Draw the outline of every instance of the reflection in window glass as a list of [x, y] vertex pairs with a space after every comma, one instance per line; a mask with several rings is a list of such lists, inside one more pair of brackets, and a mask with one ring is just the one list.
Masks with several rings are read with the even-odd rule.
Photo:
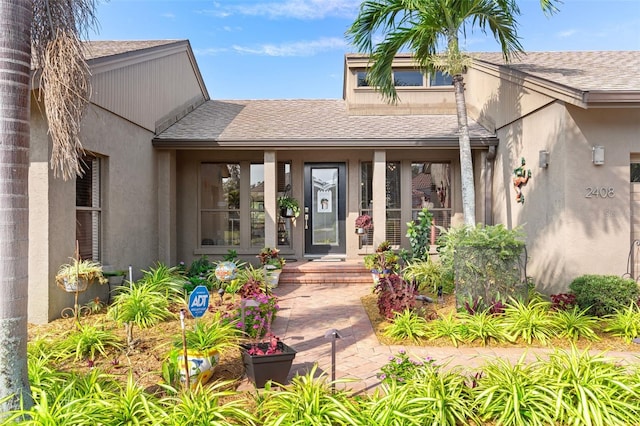
[[[412, 174], [412, 216], [415, 220], [419, 211], [426, 207], [432, 213], [435, 224], [447, 228], [450, 226], [451, 211], [451, 197], [450, 174], [451, 168], [449, 163], [414, 162], [411, 166]], [[440, 231], [436, 229], [436, 234]]]
[[394, 78], [394, 86], [401, 87], [419, 87], [424, 86], [423, 74], [419, 71], [415, 70], [408, 70], [400, 71], [396, 70], [393, 72]]
[[630, 182], [635, 183], [636, 183], [640, 182], [640, 163], [632, 163], [630, 169]]
[[357, 79], [357, 87], [368, 87], [369, 85], [368, 81], [367, 80], [367, 72], [363, 71], [359, 71], [356, 73]]
[[441, 71], [437, 71], [430, 74], [430, 86], [448, 86], [452, 85], [452, 79], [451, 75], [446, 74]]
[[254, 247], [264, 247], [265, 235], [264, 231], [265, 225], [264, 200], [264, 164], [251, 164], [250, 169], [250, 200], [251, 246]]
[[201, 163], [201, 201], [200, 205], [201, 235], [201, 245], [207, 245], [236, 246], [240, 245], [240, 164]]
[[82, 259], [100, 260], [101, 205], [100, 184], [100, 159], [92, 156], [85, 156], [82, 161], [84, 174], [76, 179], [76, 239], [78, 242], [79, 254]]

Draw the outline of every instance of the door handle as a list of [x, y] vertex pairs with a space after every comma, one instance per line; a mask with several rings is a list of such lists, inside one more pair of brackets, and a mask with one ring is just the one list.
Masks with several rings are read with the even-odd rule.
[[309, 207], [305, 206], [304, 209], [304, 228], [305, 230], [309, 229], [308, 227], [309, 211]]

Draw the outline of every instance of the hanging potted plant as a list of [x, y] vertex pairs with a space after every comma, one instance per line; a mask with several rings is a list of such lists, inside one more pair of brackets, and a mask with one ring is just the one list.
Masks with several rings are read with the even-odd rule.
[[356, 218], [355, 225], [357, 234], [362, 235], [366, 233], [369, 230], [373, 228], [373, 224], [371, 216], [370, 216], [366, 214], [362, 214]]
[[61, 265], [56, 275], [56, 282], [59, 287], [68, 292], [82, 292], [86, 290], [90, 284], [97, 280], [100, 284], [104, 284], [109, 281], [104, 277], [101, 264], [92, 260], [79, 260], [71, 257], [73, 262]]
[[280, 216], [287, 218], [293, 218], [298, 217], [300, 213], [300, 209], [298, 201], [296, 199], [289, 196], [282, 196], [278, 198], [278, 206], [280, 209]]

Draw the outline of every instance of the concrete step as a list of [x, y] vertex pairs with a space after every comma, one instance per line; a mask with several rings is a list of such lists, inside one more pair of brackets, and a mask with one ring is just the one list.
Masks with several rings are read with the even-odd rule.
[[345, 284], [372, 285], [373, 281], [370, 272], [364, 266], [362, 262], [352, 261], [334, 261], [330, 262], [298, 261], [296, 262], [287, 262], [284, 267], [279, 280], [279, 284]]

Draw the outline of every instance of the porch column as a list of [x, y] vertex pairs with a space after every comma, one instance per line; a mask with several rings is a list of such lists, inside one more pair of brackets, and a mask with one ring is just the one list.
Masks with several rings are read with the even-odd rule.
[[177, 251], [176, 230], [176, 157], [175, 150], [158, 151], [158, 215], [158, 259], [168, 265], [176, 265], [176, 249]]
[[373, 160], [373, 167], [372, 188], [373, 196], [372, 217], [374, 226], [373, 231], [373, 242], [374, 248], [379, 244], [386, 239], [386, 151], [374, 151]]
[[277, 247], [277, 159], [277, 153], [274, 151], [264, 151], [264, 200], [265, 222], [265, 247]]

